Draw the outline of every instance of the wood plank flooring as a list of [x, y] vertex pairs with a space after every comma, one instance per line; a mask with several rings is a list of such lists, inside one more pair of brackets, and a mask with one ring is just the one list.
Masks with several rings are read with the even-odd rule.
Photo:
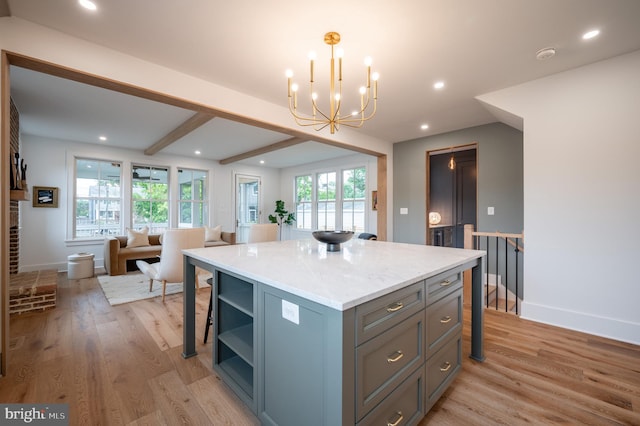
[[[198, 357], [182, 359], [182, 295], [169, 295], [164, 305], [159, 298], [111, 307], [105, 299], [96, 279], [67, 280], [65, 274], [59, 274], [58, 305], [54, 310], [12, 316], [8, 376], [0, 379], [0, 403], [69, 403], [71, 425], [257, 425], [258, 421], [211, 369], [211, 352], [202, 341], [210, 287], [203, 287], [197, 297], [197, 315]], [[420, 425], [522, 425], [555, 424], [640, 425], [640, 347], [524, 320], [510, 314], [486, 311], [485, 344], [486, 362], [478, 363], [469, 358], [469, 312], [465, 311], [463, 370]]]

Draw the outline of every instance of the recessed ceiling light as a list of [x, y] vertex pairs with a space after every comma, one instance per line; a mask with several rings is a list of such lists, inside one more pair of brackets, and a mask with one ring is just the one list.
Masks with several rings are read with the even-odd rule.
[[445, 84], [443, 81], [439, 81], [435, 83], [433, 87], [438, 90], [444, 88]]
[[105, 136], [99, 136], [99, 140], [102, 141], [106, 141], [107, 139], [107, 137]]
[[260, 160], [259, 162], [260, 164], [264, 164], [266, 162], [264, 160]]
[[429, 128], [429, 125], [427, 124], [422, 124], [421, 127], [422, 130], [425, 130]]
[[93, 1], [89, 0], [78, 0], [78, 3], [83, 7], [86, 9], [94, 11], [97, 9], [97, 6]]
[[600, 34], [600, 30], [596, 29], [589, 31], [584, 34], [583, 34], [582, 38], [585, 40], [591, 39], [596, 37]]
[[196, 150], [193, 152], [197, 155], [200, 155], [201, 153], [201, 151], [200, 150]]

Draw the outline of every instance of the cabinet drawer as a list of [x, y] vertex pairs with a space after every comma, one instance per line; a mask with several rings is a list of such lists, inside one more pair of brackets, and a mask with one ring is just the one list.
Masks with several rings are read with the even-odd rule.
[[436, 302], [451, 291], [455, 290], [462, 287], [462, 271], [454, 272], [448, 271], [431, 278], [426, 281], [427, 293], [427, 304], [430, 305]]
[[420, 312], [375, 338], [356, 348], [356, 399], [357, 417], [361, 418], [369, 411], [384, 399], [395, 387], [425, 361], [423, 342], [424, 328], [424, 312]]
[[427, 383], [426, 406], [426, 413], [432, 407], [461, 369], [461, 335], [459, 334], [450, 341], [430, 358], [428, 360], [426, 366]]
[[413, 314], [423, 309], [426, 305], [425, 301], [424, 280], [387, 295], [378, 298], [364, 304], [356, 308], [356, 344], [358, 345], [366, 341], [399, 323]]
[[460, 289], [447, 295], [436, 303], [427, 308], [427, 318], [426, 322], [427, 332], [427, 358], [436, 351], [452, 335], [460, 332], [462, 325], [462, 311], [463, 307], [462, 290]]
[[401, 426], [417, 424], [423, 417], [425, 413], [424, 408], [424, 369], [420, 368], [415, 372], [401, 384], [395, 390], [392, 395], [381, 403], [369, 414], [361, 421], [357, 423], [357, 426], [373, 425], [396, 425]]

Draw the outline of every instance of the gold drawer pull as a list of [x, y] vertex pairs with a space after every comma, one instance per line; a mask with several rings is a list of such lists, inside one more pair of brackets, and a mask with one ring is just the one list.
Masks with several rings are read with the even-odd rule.
[[448, 362], [445, 362], [444, 367], [440, 367], [440, 371], [442, 372], [446, 372], [451, 369], [452, 364]]
[[389, 421], [387, 422], [387, 426], [396, 426], [400, 424], [400, 423], [404, 418], [404, 417], [401, 411], [399, 411], [395, 413], [398, 417], [396, 421], [395, 422]]
[[403, 308], [404, 306], [402, 302], [397, 302], [393, 305], [391, 305], [387, 306], [386, 310], [390, 313], [395, 312]]
[[448, 316], [448, 315], [440, 319], [440, 322], [443, 324], [449, 323], [452, 319], [452, 317]]
[[402, 351], [399, 350], [394, 353], [395, 356], [388, 356], [387, 358], [387, 362], [390, 363], [394, 363], [400, 360], [404, 355]]
[[441, 286], [446, 287], [444, 286], [448, 286], [454, 282], [448, 279], [446, 280], [441, 282], [440, 285]]

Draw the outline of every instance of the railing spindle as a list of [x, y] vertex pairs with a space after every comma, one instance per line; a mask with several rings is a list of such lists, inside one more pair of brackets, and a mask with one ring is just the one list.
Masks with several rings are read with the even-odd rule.
[[[519, 254], [524, 253], [524, 249], [519, 243], [524, 240], [523, 234], [512, 234], [497, 232], [477, 232], [471, 231], [470, 235], [476, 249], [481, 250], [484, 242], [486, 253], [483, 264], [485, 268], [485, 287], [486, 291], [485, 304], [485, 308], [490, 306], [489, 292], [490, 286], [490, 266], [495, 265], [495, 309], [500, 310], [499, 303], [500, 289], [498, 285], [498, 279], [501, 275], [504, 279], [503, 285], [505, 294], [504, 298], [505, 308], [505, 312], [509, 312], [509, 286], [513, 287], [515, 282], [514, 299], [515, 297], [515, 314], [519, 316], [520, 286], [520, 263]], [[512, 280], [509, 273], [510, 265], [508, 245], [513, 245], [515, 254], [515, 265], [511, 267], [513, 272], [511, 275], [515, 275], [515, 280]], [[500, 257], [499, 252], [500, 248], [499, 239], [501, 238], [505, 239], [504, 256], [504, 271], [500, 271]], [[495, 237], [495, 244], [492, 249], [492, 241], [491, 237]], [[493, 249], [495, 249], [495, 262], [492, 256]], [[484, 241], [481, 237], [485, 237]]]
[[486, 292], [485, 290], [486, 296], [486, 307], [490, 306], [489, 305], [489, 260], [490, 256], [489, 243], [489, 236], [487, 236], [486, 239], [486, 249], [487, 253], [486, 260]]
[[505, 256], [505, 312], [508, 312], [508, 308], [509, 304], [508, 299], [508, 295], [509, 291], [508, 286], [509, 281], [508, 276], [509, 278], [508, 271], [508, 239], [506, 238], [504, 239], [505, 243], [505, 252], [504, 250]]
[[519, 276], [518, 272], [519, 252], [519, 238], [514, 239], [516, 243], [515, 250], [515, 260], [516, 290], [515, 294], [516, 296], [516, 315], [520, 314], [519, 313], [519, 302], [518, 304], [519, 298]]
[[495, 299], [495, 309], [498, 310], [499, 308], [499, 289], [498, 284], [499, 262], [499, 257], [498, 252], [499, 244], [498, 246], [499, 239], [498, 235], [495, 237], [496, 247], [496, 256], [495, 275], [494, 273], [495, 279], [495, 286], [496, 290]]

